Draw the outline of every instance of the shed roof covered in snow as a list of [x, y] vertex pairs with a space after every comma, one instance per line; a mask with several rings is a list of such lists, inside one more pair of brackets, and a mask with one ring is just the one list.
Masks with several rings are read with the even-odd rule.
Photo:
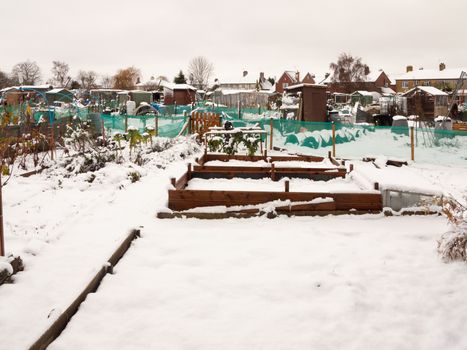
[[448, 94], [444, 92], [443, 91], [431, 86], [418, 86], [409, 90], [402, 95], [404, 96], [410, 94], [414, 91], [416, 90], [420, 90], [425, 92], [433, 96], [448, 96]]

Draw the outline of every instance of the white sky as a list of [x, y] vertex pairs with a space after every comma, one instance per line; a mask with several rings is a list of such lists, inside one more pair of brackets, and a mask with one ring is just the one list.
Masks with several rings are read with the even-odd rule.
[[114, 74], [117, 69], [133, 65], [141, 69], [144, 81], [152, 75], [165, 75], [171, 80], [181, 68], [186, 72], [189, 60], [196, 55], [204, 55], [213, 63], [216, 77], [223, 81], [235, 79], [244, 70], [254, 73], [264, 71], [267, 76], [280, 76], [284, 70], [297, 70], [323, 75], [340, 53], [344, 51], [363, 58], [373, 71], [381, 68], [392, 74], [403, 73], [406, 65], [411, 64], [415, 67], [436, 68], [441, 61], [451, 68], [467, 66], [466, 24], [467, 0], [393, 0], [389, 1], [371, 0], [235, 0], [231, 1], [213, 0], [82, 0], [76, 1], [54, 0], [30, 0], [12, 1], [0, 0], [0, 70], [9, 71], [15, 63], [29, 59], [36, 61], [41, 66], [43, 78], [50, 78], [51, 60], [62, 60], [69, 63], [73, 77], [80, 69], [93, 70], [101, 74]]

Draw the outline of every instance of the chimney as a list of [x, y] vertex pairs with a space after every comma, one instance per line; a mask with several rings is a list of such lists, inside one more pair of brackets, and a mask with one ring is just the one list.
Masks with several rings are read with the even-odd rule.
[[295, 75], [295, 78], [297, 82], [300, 82], [300, 74], [298, 70]]
[[243, 77], [246, 77], [248, 75], [248, 71], [244, 70], [246, 71], [243, 71]]
[[412, 65], [408, 65], [406, 68], [406, 72], [409, 73], [407, 72], [412, 72], [413, 70], [413, 66]]
[[264, 72], [260, 72], [260, 80], [259, 78], [260, 82], [261, 82], [265, 80]]
[[439, 66], [439, 71], [442, 71], [446, 69], [446, 67], [445, 63], [440, 63]]

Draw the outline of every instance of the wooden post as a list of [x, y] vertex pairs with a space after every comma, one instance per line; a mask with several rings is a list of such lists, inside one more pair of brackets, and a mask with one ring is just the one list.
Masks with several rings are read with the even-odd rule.
[[355, 165], [351, 164], [350, 163], [349, 172], [352, 172], [354, 170], [354, 166]]
[[270, 140], [269, 149], [272, 150], [273, 144], [273, 120], [274, 119], [270, 118]]
[[289, 180], [287, 180], [284, 182], [285, 188], [285, 192], [289, 192]]
[[105, 120], [101, 119], [101, 131], [103, 140], [103, 144], [106, 145], [106, 139], [105, 130], [104, 121]]
[[128, 128], [128, 115], [125, 115], [125, 134], [127, 132]]
[[332, 152], [330, 151], [328, 151], [328, 157], [330, 160], [332, 156]]
[[158, 116], [155, 116], [155, 135], [157, 138], [158, 134]]
[[54, 137], [54, 130], [53, 123], [51, 127], [50, 145], [51, 159], [54, 160], [54, 146], [55, 142]]
[[411, 160], [414, 161], [414, 128], [412, 125], [410, 128], [410, 134], [411, 150]]
[[170, 181], [171, 181], [171, 185], [174, 187], [176, 187], [176, 178], [171, 178]]
[[336, 149], [335, 144], [336, 146], [335, 128], [335, 124], [333, 123], [332, 123], [332, 156], [335, 157], [336, 155]]
[[379, 183], [377, 182], [374, 183], [374, 188], [375, 190], [379, 190]]
[[3, 215], [3, 209], [2, 190], [2, 184], [1, 173], [3, 169], [0, 169], [0, 256], [5, 256], [4, 234]]
[[274, 181], [275, 181], [275, 165], [273, 162], [271, 165], [271, 180]]
[[190, 163], [188, 163], [187, 168], [187, 180], [189, 181], [191, 178], [192, 168], [192, 164]]

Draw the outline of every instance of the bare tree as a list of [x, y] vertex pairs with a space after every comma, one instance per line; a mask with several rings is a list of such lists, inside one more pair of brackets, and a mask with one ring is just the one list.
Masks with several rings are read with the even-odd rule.
[[101, 78], [101, 84], [102, 88], [108, 88], [106, 89], [112, 88], [113, 84], [113, 78], [111, 76], [107, 75], [103, 75]]
[[338, 58], [338, 62], [330, 64], [330, 68], [332, 72], [332, 76], [331, 79], [332, 83], [345, 83], [351, 91], [354, 87], [354, 89], [360, 85], [366, 80], [366, 78], [370, 72], [368, 65], [364, 64], [360, 57], [354, 57], [347, 53], [341, 53]]
[[77, 80], [82, 88], [88, 90], [92, 89], [97, 87], [97, 75], [98, 74], [93, 71], [88, 71], [80, 70], [77, 77]]
[[0, 71], [0, 89], [7, 87], [11, 85], [11, 81], [7, 73]]
[[134, 89], [137, 82], [141, 74], [139, 69], [132, 66], [124, 69], [120, 69], [113, 77], [114, 87], [116, 89], [129, 90]]
[[206, 89], [208, 86], [209, 80], [212, 75], [213, 71], [213, 65], [203, 56], [199, 56], [192, 59], [189, 64], [188, 71], [189, 78], [189, 82], [196, 87], [202, 89]]
[[68, 74], [69, 72], [69, 66], [67, 63], [60, 61], [53, 61], [53, 66], [51, 70], [53, 76], [52, 78], [53, 84], [54, 84], [61, 87], [65, 87], [65, 85], [69, 79], [70, 78]]
[[40, 69], [36, 62], [28, 60], [17, 64], [13, 67], [11, 75], [13, 79], [17, 81], [21, 84], [30, 85], [34, 85], [40, 82], [41, 74]]

